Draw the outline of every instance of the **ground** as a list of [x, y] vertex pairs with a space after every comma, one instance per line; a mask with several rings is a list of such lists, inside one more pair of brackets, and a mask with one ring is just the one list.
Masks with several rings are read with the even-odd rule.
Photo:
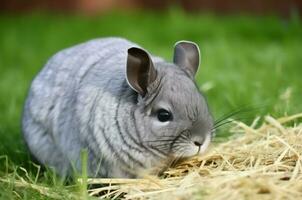
[[[110, 36], [117, 36], [124, 37], [141, 45], [152, 53], [163, 57], [168, 60], [172, 60], [173, 44], [179, 40], [192, 40], [200, 46], [202, 60], [199, 72], [196, 77], [198, 84], [207, 97], [211, 109], [215, 118], [239, 108], [252, 107], [248, 113], [242, 113], [238, 118], [248, 121], [258, 115], [269, 114], [279, 116], [301, 112], [302, 76], [302, 21], [295, 15], [288, 19], [283, 19], [275, 16], [253, 17], [243, 15], [227, 16], [216, 16], [209, 14], [186, 14], [179, 10], [173, 9], [166, 13], [156, 13], [145, 12], [125, 13], [115, 12], [99, 16], [88, 16], [38, 13], [16, 15], [0, 14], [0, 142], [0, 180], [9, 180], [19, 179], [18, 175], [27, 180], [32, 178], [32, 182], [47, 186], [57, 191], [66, 198], [70, 198], [69, 190], [85, 193], [85, 189], [77, 185], [73, 188], [64, 186], [51, 172], [46, 171], [35, 177], [38, 168], [30, 162], [30, 158], [22, 141], [20, 125], [23, 104], [30, 82], [51, 55], [62, 49], [94, 38]], [[50, 199], [32, 189], [20, 188], [13, 184], [4, 183], [0, 181], [0, 199]], [[225, 131], [219, 132], [217, 137], [225, 137]], [[27, 175], [20, 166], [27, 170]]]

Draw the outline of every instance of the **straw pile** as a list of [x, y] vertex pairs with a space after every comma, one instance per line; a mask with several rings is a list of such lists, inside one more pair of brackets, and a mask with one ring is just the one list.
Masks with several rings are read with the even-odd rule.
[[[143, 179], [88, 179], [88, 183], [92, 185], [97, 184], [106, 184], [101, 187], [89, 190], [89, 195], [101, 198], [109, 197], [113, 199], [117, 198], [134, 199], [234, 199], [298, 199], [302, 198], [302, 124], [294, 124], [295, 119], [302, 117], [302, 113], [293, 116], [276, 119], [269, 116], [265, 117], [265, 121], [261, 126], [257, 128], [257, 119], [250, 127], [238, 121], [232, 130], [235, 134], [234, 137], [227, 142], [212, 146], [206, 154], [200, 157], [196, 157], [184, 162], [172, 169], [168, 169], [165, 173], [166, 178], [159, 178], [150, 176]], [[290, 122], [291, 126], [285, 126]]]

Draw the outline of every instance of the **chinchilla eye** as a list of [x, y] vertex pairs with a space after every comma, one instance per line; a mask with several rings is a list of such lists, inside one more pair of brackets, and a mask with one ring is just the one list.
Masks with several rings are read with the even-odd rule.
[[166, 122], [172, 120], [172, 114], [168, 111], [164, 109], [159, 109], [157, 113], [157, 117], [160, 122]]

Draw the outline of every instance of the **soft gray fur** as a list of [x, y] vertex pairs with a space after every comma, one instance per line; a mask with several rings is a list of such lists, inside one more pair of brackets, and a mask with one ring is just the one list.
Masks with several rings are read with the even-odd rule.
[[[169, 63], [160, 58], [152, 56], [142, 49], [138, 45], [121, 38], [105, 38], [90, 41], [61, 51], [52, 57], [33, 81], [25, 104], [23, 118], [23, 131], [25, 140], [31, 153], [42, 164], [52, 167], [62, 176], [70, 175], [75, 170], [81, 171], [81, 158], [80, 153], [82, 149], [87, 149], [89, 176], [106, 177], [137, 177], [141, 170], [154, 168], [171, 159], [191, 156], [204, 152], [210, 141], [213, 123], [206, 101], [197, 88], [194, 81], [194, 76], [199, 64], [199, 49], [194, 43], [184, 41], [176, 44], [175, 48], [174, 63]], [[157, 111], [162, 108], [171, 112], [174, 119], [167, 122], [160, 122], [157, 116]], [[142, 58], [149, 63], [143, 75], [140, 69], [144, 67], [144, 62], [140, 62]], [[132, 75], [132, 65], [138, 67], [137, 74]], [[143, 81], [144, 77], [151, 80]], [[137, 76], [142, 79], [137, 81]], [[152, 68], [154, 73], [150, 75]]]

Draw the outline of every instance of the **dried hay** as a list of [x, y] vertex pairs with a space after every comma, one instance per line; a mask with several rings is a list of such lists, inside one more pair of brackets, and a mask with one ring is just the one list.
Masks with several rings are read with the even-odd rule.
[[143, 179], [88, 179], [88, 184], [106, 184], [106, 186], [89, 190], [89, 195], [93, 196], [97, 195], [101, 198], [109, 197], [113, 199], [121, 197], [127, 199], [237, 199], [297, 199], [302, 198], [302, 124], [295, 124], [291, 127], [287, 127], [283, 124], [302, 117], [302, 113], [293, 116], [276, 119], [269, 116], [265, 117], [265, 121], [260, 128], [255, 128], [256, 120], [252, 126], [248, 126], [241, 122], [235, 122], [235, 127], [231, 130], [235, 133], [242, 133], [227, 142], [212, 146], [206, 154], [200, 157], [196, 157], [189, 160], [172, 169], [168, 169], [165, 173], [166, 177], [162, 179], [150, 176]]

